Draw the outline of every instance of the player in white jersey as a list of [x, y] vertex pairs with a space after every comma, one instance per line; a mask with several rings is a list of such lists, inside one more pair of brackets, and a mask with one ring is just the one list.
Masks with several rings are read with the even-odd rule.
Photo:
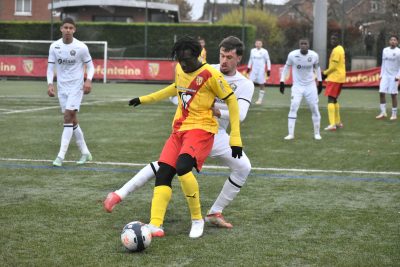
[[392, 99], [392, 114], [390, 120], [397, 120], [397, 105], [398, 85], [400, 77], [400, 50], [398, 47], [398, 36], [391, 36], [389, 40], [389, 44], [390, 46], [383, 49], [381, 70], [380, 77], [381, 79], [379, 88], [380, 98], [380, 105], [381, 113], [375, 119], [382, 119], [387, 117], [386, 108], [386, 103], [385, 94], [390, 94]]
[[[229, 167], [231, 172], [222, 189], [219, 195], [209, 211], [205, 220], [220, 227], [232, 228], [232, 225], [224, 220], [222, 213], [223, 209], [235, 198], [244, 184], [251, 169], [250, 161], [244, 152], [241, 158], [233, 158], [231, 154], [231, 149], [229, 145], [229, 136], [226, 131], [229, 124], [229, 113], [227, 105], [221, 100], [217, 99], [213, 109], [214, 116], [218, 117], [219, 125], [218, 133], [215, 135], [212, 150], [209, 156], [220, 160], [225, 165]], [[237, 71], [236, 68], [242, 58], [244, 46], [242, 42], [236, 37], [231, 36], [224, 39], [220, 44], [220, 56], [219, 58], [220, 64], [213, 66], [222, 72], [226, 80], [232, 88], [238, 100], [240, 115], [240, 122], [245, 119], [250, 105], [254, 90], [254, 84]], [[110, 193], [108, 195], [104, 202], [104, 207], [106, 211], [111, 212], [115, 205], [117, 204], [129, 194], [142, 186], [151, 179], [155, 178], [155, 174], [159, 167], [156, 161], [147, 165], [120, 189]]]
[[[53, 84], [54, 74], [54, 67], [56, 68], [57, 82], [57, 92], [61, 109], [64, 115], [64, 126], [61, 141], [60, 149], [56, 159], [53, 162], [53, 166], [61, 167], [73, 134], [82, 155], [76, 164], [83, 164], [87, 161], [93, 159], [89, 151], [86, 144], [83, 133], [78, 123], [77, 113], [79, 110], [83, 96], [83, 94], [89, 94], [92, 87], [91, 81], [94, 74], [94, 66], [87, 46], [83, 43], [73, 37], [76, 28], [74, 20], [68, 17], [63, 20], [60, 30], [62, 33], [62, 38], [50, 44], [47, 73], [48, 93], [50, 97], [55, 97], [55, 89]], [[86, 65], [87, 77], [84, 82], [84, 66]]]
[[[314, 138], [317, 140], [321, 140], [320, 131], [320, 121], [321, 117], [319, 112], [318, 103], [318, 94], [320, 94], [322, 90], [322, 81], [321, 72], [319, 64], [319, 58], [317, 53], [309, 49], [309, 40], [303, 37], [299, 42], [300, 49], [295, 50], [289, 53], [286, 63], [280, 78], [280, 91], [283, 95], [285, 87], [284, 81], [291, 67], [292, 70], [293, 84], [292, 86], [290, 110], [288, 116], [288, 135], [283, 139], [288, 140], [294, 139], [294, 133], [297, 116], [297, 112], [301, 103], [303, 97], [305, 98], [311, 111], [314, 131]], [[318, 85], [318, 90], [315, 81], [315, 74], [317, 75]]]
[[268, 51], [262, 47], [263, 45], [262, 40], [256, 40], [255, 44], [255, 48], [251, 49], [250, 56], [247, 68], [247, 73], [251, 72], [249, 77], [253, 82], [254, 84], [259, 86], [259, 97], [255, 104], [262, 104], [263, 99], [265, 92], [265, 84], [266, 80], [265, 71], [265, 67], [267, 64], [267, 76], [270, 76], [271, 67], [271, 63]]

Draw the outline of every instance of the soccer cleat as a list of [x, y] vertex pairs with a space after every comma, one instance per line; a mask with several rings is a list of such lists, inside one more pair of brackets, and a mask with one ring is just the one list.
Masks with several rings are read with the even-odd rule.
[[120, 203], [121, 201], [121, 197], [117, 194], [114, 192], [112, 192], [108, 194], [106, 199], [104, 200], [103, 205], [104, 209], [108, 212], [111, 213], [116, 204]]
[[224, 218], [220, 212], [216, 212], [218, 213], [209, 214], [205, 217], [205, 221], [208, 223], [210, 223], [218, 227], [227, 228], [233, 228], [233, 225], [230, 223], [226, 222]]
[[254, 103], [257, 105], [261, 105], [262, 103], [262, 101], [260, 100], [258, 100]]
[[321, 140], [322, 138], [320, 134], [315, 134], [314, 137], [315, 140]]
[[92, 160], [92, 155], [90, 154], [83, 154], [79, 160], [79, 161], [76, 162], [76, 164], [81, 165], [85, 164], [87, 162]]
[[336, 125], [329, 125], [325, 128], [323, 129], [326, 131], [336, 131], [337, 128]]
[[202, 219], [200, 220], [192, 220], [192, 224], [191, 229], [189, 235], [190, 238], [198, 238], [202, 236], [204, 228], [204, 220]]
[[161, 226], [159, 227], [156, 226], [151, 224], [147, 224], [148, 228], [149, 228], [152, 235], [152, 237], [164, 237], [165, 235], [163, 228]]
[[390, 118], [391, 121], [397, 120], [397, 114], [392, 114], [392, 116]]
[[342, 122], [341, 122], [337, 124], [336, 125], [337, 130], [339, 128], [340, 129], [344, 128], [344, 126]]
[[284, 140], [293, 140], [294, 139], [294, 135], [289, 135], [291, 134], [287, 135], [288, 136], [284, 137]]
[[387, 117], [387, 114], [385, 113], [380, 113], [377, 117], [376, 115], [376, 119], [383, 119]]
[[53, 166], [57, 167], [61, 167], [63, 162], [63, 159], [59, 157], [57, 157], [53, 162]]

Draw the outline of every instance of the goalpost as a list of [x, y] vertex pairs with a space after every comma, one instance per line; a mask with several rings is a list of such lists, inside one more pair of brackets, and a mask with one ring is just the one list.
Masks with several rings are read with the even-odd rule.
[[[0, 39], [0, 55], [4, 54], [4, 50], [7, 56], [15, 55], [18, 56], [27, 56], [28, 53], [30, 56], [34, 56], [47, 57], [48, 55], [49, 44], [53, 43], [55, 41], [47, 40], [18, 40], [4, 39]], [[103, 47], [103, 51], [102, 55], [103, 59], [103, 83], [107, 83], [107, 57], [108, 45], [107, 41], [81, 41], [89, 46], [95, 45], [99, 45]], [[35, 44], [40, 46], [45, 44], [46, 46], [45, 48], [31, 49], [31, 51], [27, 51], [27, 47], [24, 47], [25, 44], [30, 45]], [[8, 46], [13, 47], [8, 50], [5, 48], [1, 48], [1, 46]], [[92, 50], [90, 47], [89, 50], [93, 58]]]

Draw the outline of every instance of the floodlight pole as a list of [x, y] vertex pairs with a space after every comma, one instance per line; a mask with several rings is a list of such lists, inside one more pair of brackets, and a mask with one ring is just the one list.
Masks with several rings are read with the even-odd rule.
[[245, 17], [247, 2], [246, 0], [243, 0], [242, 15], [242, 42], [245, 43], [245, 30], [246, 16]]
[[51, 0], [51, 27], [50, 40], [53, 40], [53, 29], [54, 25], [53, 14], [54, 0]]
[[148, 0], [146, 0], [145, 13], [145, 23], [144, 40], [145, 38], [144, 43], [144, 57], [147, 58], [147, 54], [148, 38], [148, 29], [147, 25], [148, 21]]
[[313, 37], [313, 49], [319, 56], [319, 60], [322, 71], [326, 68], [327, 50], [327, 0], [315, 0], [314, 5], [314, 14]]

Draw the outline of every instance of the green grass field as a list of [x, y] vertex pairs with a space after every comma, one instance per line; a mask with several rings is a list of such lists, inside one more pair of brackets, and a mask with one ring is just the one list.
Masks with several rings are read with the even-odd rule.
[[[321, 132], [322, 141], [313, 141], [311, 114], [305, 105], [299, 110], [296, 128], [296, 139], [290, 142], [282, 140], [287, 134], [287, 115], [289, 110], [290, 90], [282, 97], [277, 88], [269, 88], [263, 106], [252, 106], [242, 127], [242, 134], [245, 150], [254, 168], [247, 183], [233, 203], [225, 209], [224, 215], [235, 227], [230, 230], [207, 226], [203, 237], [197, 240], [189, 239], [190, 218], [186, 202], [176, 179], [173, 184], [174, 194], [167, 213], [165, 224], [166, 238], [153, 239], [151, 246], [142, 253], [126, 253], [120, 241], [120, 231], [125, 224], [136, 219], [148, 223], [153, 184], [149, 183], [126, 199], [110, 214], [103, 211], [102, 202], [108, 193], [120, 187], [144, 165], [157, 158], [164, 142], [169, 134], [174, 108], [168, 101], [133, 109], [126, 104], [130, 98], [157, 90], [164, 85], [134, 84], [94, 84], [93, 92], [85, 98], [78, 118], [95, 161], [79, 168], [74, 162], [80, 157], [76, 144], [72, 141], [63, 168], [52, 168], [51, 163], [58, 153], [62, 126], [62, 118], [57, 99], [48, 97], [45, 82], [32, 82], [0, 81], [0, 266], [301, 266], [400, 266], [400, 122], [378, 121], [374, 118], [379, 111], [377, 90], [344, 90], [340, 99], [345, 128], [335, 132]], [[211, 206], [229, 173], [227, 169], [214, 160], [208, 160], [202, 173], [197, 175], [200, 185], [203, 214]], [[320, 96], [321, 128], [327, 125], [326, 97]]]

